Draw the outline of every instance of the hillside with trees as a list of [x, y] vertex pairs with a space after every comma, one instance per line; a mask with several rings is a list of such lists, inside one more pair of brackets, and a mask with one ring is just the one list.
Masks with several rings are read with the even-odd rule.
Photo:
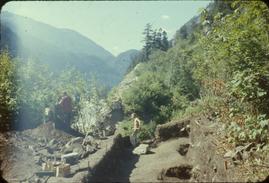
[[[217, 2], [209, 5], [199, 16], [192, 19], [179, 30], [173, 39], [174, 45], [167, 50], [156, 46], [152, 38], [155, 34], [151, 29], [151, 25], [147, 23], [144, 33], [145, 38], [143, 52], [144, 56], [135, 60], [130, 72], [111, 96], [111, 101], [120, 100], [127, 116], [135, 112], [144, 122], [145, 129], [141, 131], [140, 138], [148, 138], [153, 137], [156, 125], [183, 118], [202, 115], [208, 116], [223, 125], [226, 136], [226, 143], [234, 147], [246, 145], [250, 143], [263, 153], [268, 154], [268, 107], [269, 78], [268, 55], [268, 18], [269, 13], [268, 8], [263, 2]], [[123, 129], [131, 129], [131, 119], [127, 117], [121, 127], [126, 134], [131, 133]]]
[[[110, 79], [114, 81], [109, 90], [98, 80], [100, 75], [97, 74], [97, 79], [88, 75], [73, 67], [68, 67], [60, 72], [55, 72], [46, 66], [34, 61], [23, 62], [18, 58], [14, 58], [11, 54], [14, 50], [2, 49], [0, 57], [0, 110], [1, 130], [33, 128], [42, 124], [44, 108], [54, 105], [62, 91], [66, 91], [71, 95], [74, 102], [74, 116], [71, 127], [87, 137], [88, 133], [97, 138], [104, 131], [111, 128], [128, 140], [133, 134], [133, 121], [132, 114], [135, 114], [142, 124], [137, 136], [140, 143], [156, 140], [161, 128], [170, 128], [176, 122], [181, 120], [196, 123], [199, 127], [194, 128], [197, 136], [192, 132], [193, 138], [203, 144], [203, 140], [212, 134], [217, 142], [214, 149], [223, 148], [225, 156], [232, 156], [233, 167], [240, 165], [236, 172], [241, 179], [233, 179], [257, 182], [268, 178], [269, 156], [269, 55], [269, 10], [266, 4], [261, 1], [214, 1], [179, 29], [170, 41], [164, 28], [156, 28], [151, 24], [146, 24], [143, 33], [143, 47], [140, 51], [130, 50], [114, 58], [108, 53], [104, 56], [113, 62], [106, 64], [97, 73], [108, 74], [103, 78], [106, 82]], [[202, 123], [200, 131], [215, 125], [217, 128], [204, 134], [198, 130]], [[200, 158], [209, 156], [206, 152], [202, 155], [197, 151]], [[211, 159], [202, 161], [202, 164], [210, 163]], [[190, 125], [181, 129], [184, 133]], [[73, 61], [82, 60], [72, 56]], [[79, 55], [88, 54], [87, 50]], [[169, 146], [172, 150], [172, 145], [165, 141]], [[188, 147], [196, 148], [190, 143]], [[80, 100], [75, 100], [78, 94]], [[195, 180], [209, 180], [207, 179], [191, 179]], [[212, 148], [207, 150], [212, 153]], [[9, 28], [1, 30], [9, 31]], [[121, 161], [115, 160], [116, 164]], [[148, 161], [145, 157], [144, 163]], [[110, 170], [113, 174], [115, 170]]]
[[[189, 22], [181, 28], [175, 36], [174, 40], [174, 44], [170, 49], [168, 42], [164, 36], [165, 43], [160, 44], [160, 31], [152, 31], [151, 25], [147, 24], [144, 31], [144, 48], [142, 49], [143, 55], [139, 58], [135, 59], [132, 71], [128, 74], [135, 78], [122, 93], [121, 99], [124, 107], [127, 114], [133, 112], [138, 114], [147, 121], [153, 120], [158, 123], [163, 123], [177, 117], [184, 115], [194, 108], [209, 102], [211, 108], [209, 111], [219, 116], [224, 116], [228, 119], [221, 119], [237, 126], [241, 138], [235, 137], [236, 140], [252, 140], [256, 142], [264, 141], [262, 135], [267, 127], [267, 116], [266, 107], [268, 104], [268, 92], [267, 33], [268, 35], [267, 23], [268, 13], [266, 5], [261, 2], [254, 5], [250, 2], [216, 2], [203, 11], [200, 16]], [[241, 124], [244, 121], [251, 123], [257, 122], [258, 131], [254, 132], [249, 131], [250, 126]], [[185, 28], [190, 24], [195, 25], [193, 28]], [[196, 23], [198, 18], [200, 23]], [[185, 34], [181, 33], [188, 30]]]
[[[120, 67], [122, 65], [127, 65], [131, 62], [126, 61], [126, 63], [121, 61], [95, 42], [75, 31], [67, 29], [57, 28], [50, 25], [8, 12], [1, 12], [1, 36], [2, 34], [1, 45], [2, 49], [8, 48], [9, 52], [12, 57], [16, 57], [25, 62], [26, 62], [30, 59], [48, 66], [48, 68], [51, 72], [60, 73], [69, 67], [73, 67], [84, 75], [85, 75], [89, 78], [95, 76], [95, 78], [98, 82], [111, 88], [119, 82], [126, 71], [126, 66]], [[128, 52], [124, 54], [128, 57], [128, 53], [132, 54], [132, 52]]]

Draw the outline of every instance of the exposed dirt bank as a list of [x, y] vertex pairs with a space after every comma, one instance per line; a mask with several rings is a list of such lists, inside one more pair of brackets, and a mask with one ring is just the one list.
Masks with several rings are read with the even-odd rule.
[[[222, 141], [223, 134], [220, 124], [206, 118], [192, 118], [194, 119], [185, 120], [163, 125], [157, 128], [156, 135], [157, 142], [157, 147], [151, 148], [148, 154], [137, 156], [132, 153], [132, 148], [122, 147], [116, 149], [104, 159], [101, 166], [97, 168], [91, 181], [115, 182], [246, 182], [248, 178], [244, 169], [236, 164], [232, 158], [224, 158], [224, 154], [229, 150]], [[261, 177], [256, 181], [261, 181], [265, 179], [265, 177]]]

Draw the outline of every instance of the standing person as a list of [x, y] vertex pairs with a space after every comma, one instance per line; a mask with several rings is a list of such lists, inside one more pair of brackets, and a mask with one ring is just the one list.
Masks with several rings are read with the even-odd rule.
[[80, 95], [77, 91], [75, 94], [75, 103], [79, 104], [80, 100]]
[[46, 105], [44, 113], [44, 123], [51, 122], [55, 121], [54, 120], [54, 116], [52, 108], [47, 105]]
[[63, 126], [64, 117], [62, 108], [60, 104], [59, 104], [61, 100], [62, 97], [59, 97], [57, 102], [56, 103], [54, 107], [55, 115], [55, 127], [58, 129], [62, 129], [64, 125]]
[[131, 144], [134, 146], [136, 146], [138, 142], [138, 133], [140, 129], [141, 125], [141, 121], [140, 120], [136, 115], [134, 112], [131, 116], [131, 117], [133, 120], [133, 132], [130, 138]]
[[65, 92], [64, 91], [63, 96], [60, 101], [59, 104], [62, 109], [64, 122], [66, 126], [66, 127], [70, 127], [70, 124], [72, 116], [72, 101], [71, 97], [67, 95], [67, 92]]

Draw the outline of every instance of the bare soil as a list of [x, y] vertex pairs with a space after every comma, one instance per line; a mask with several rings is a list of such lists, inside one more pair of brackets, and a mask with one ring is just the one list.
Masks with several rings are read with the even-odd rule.
[[2, 160], [1, 169], [3, 172], [3, 177], [10, 182], [26, 181], [27, 180], [34, 176], [34, 173], [39, 170], [41, 170], [41, 166], [36, 163], [36, 158], [43, 150], [46, 154], [46, 148], [48, 143], [53, 139], [57, 139], [58, 146], [62, 146], [68, 142], [73, 136], [67, 133], [60, 130], [55, 129], [52, 123], [45, 123], [34, 129], [31, 129], [20, 132], [9, 132], [0, 134], [1, 143], [0, 150], [0, 159]]
[[[214, 120], [203, 117], [204, 118], [193, 118], [189, 119], [190, 123], [184, 123], [187, 121], [183, 120], [185, 127], [175, 122], [159, 127], [162, 131], [162, 133], [156, 133], [159, 137], [156, 139], [163, 139], [157, 145], [157, 147], [151, 149], [149, 153], [145, 155], [136, 156], [131, 152], [132, 148], [125, 148], [121, 151], [115, 152], [105, 164], [102, 169], [99, 169], [94, 176], [93, 182], [97, 180], [105, 182], [109, 181], [118, 182], [243, 182], [250, 181], [246, 170], [243, 165], [239, 165], [233, 162], [233, 160], [224, 158], [224, 154], [231, 148], [225, 144], [224, 135], [220, 123], [216, 123]], [[174, 130], [171, 126], [176, 126], [184, 129], [189, 124], [189, 133], [173, 133], [169, 138], [169, 129]], [[255, 182], [265, 180], [266, 176], [257, 178]], [[167, 130], [164, 126], [168, 126]], [[164, 133], [164, 137], [160, 136]], [[115, 164], [118, 166], [110, 166]]]
[[[101, 144], [103, 150], [99, 150], [91, 157], [97, 160], [100, 159], [99, 153], [106, 157], [90, 177], [86, 182], [94, 182], [98, 181], [105, 182], [230, 182], [263, 181], [268, 176], [269, 167], [255, 167], [242, 161], [236, 162], [232, 159], [224, 158], [224, 154], [233, 148], [228, 144], [225, 138], [225, 134], [220, 124], [211, 119], [195, 117], [190, 119], [177, 122], [173, 122], [160, 127], [161, 133], [155, 133], [158, 135], [156, 143], [150, 150], [148, 154], [137, 156], [132, 153], [133, 147], [131, 147], [128, 139], [125, 139], [123, 145], [117, 146], [108, 154], [105, 154], [107, 146], [114, 140], [113, 138], [105, 140]], [[54, 129], [53, 124], [47, 123], [36, 128], [20, 132], [10, 132], [0, 134], [0, 150], [1, 168], [4, 178], [10, 182], [29, 181], [36, 171], [41, 169], [41, 166], [36, 163], [36, 157], [43, 153], [51, 154], [46, 151], [49, 142], [55, 138], [58, 146], [62, 146], [75, 136], [60, 130]], [[77, 180], [82, 179], [86, 174], [77, 174]], [[62, 179], [62, 183], [73, 179]], [[81, 161], [80, 167], [88, 162]], [[174, 126], [181, 132], [176, 132]], [[263, 172], [261, 175], [256, 172]], [[90, 160], [91, 164], [95, 161]], [[171, 134], [169, 130], [174, 131]], [[54, 180], [52, 177], [50, 182]]]

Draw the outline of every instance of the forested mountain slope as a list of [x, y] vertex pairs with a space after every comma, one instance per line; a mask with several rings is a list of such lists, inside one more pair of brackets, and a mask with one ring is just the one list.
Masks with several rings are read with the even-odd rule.
[[[18, 63], [4, 50], [0, 55], [1, 65], [0, 80], [0, 120], [7, 122], [17, 117], [14, 123], [22, 128], [34, 128], [42, 123], [44, 108], [49, 107], [53, 108], [62, 91], [67, 91], [74, 102], [74, 116], [71, 127], [85, 134], [89, 134], [94, 137], [103, 137], [105, 132], [120, 134], [128, 150], [116, 145], [119, 154], [113, 163], [120, 168], [114, 168], [111, 164], [112, 154], [104, 148], [108, 156], [104, 156], [108, 163], [100, 165], [100, 177], [109, 178], [119, 174], [124, 175], [124, 179], [139, 181], [156, 179], [163, 182], [164, 175], [178, 181], [210, 181], [215, 182], [224, 181], [257, 182], [268, 180], [269, 154], [269, 61], [269, 8], [261, 1], [214, 1], [198, 15], [193, 18], [179, 29], [173, 38], [169, 40], [164, 29], [153, 29], [153, 25], [147, 24], [143, 32], [144, 44], [142, 51], [131, 50], [119, 55], [114, 61], [115, 65], [121, 66], [119, 70], [114, 68], [113, 72], [124, 74], [121, 70], [128, 68], [123, 80], [110, 91], [108, 96], [95, 81], [90, 82], [81, 76], [81, 72], [73, 69], [60, 73], [58, 78], [37, 62]], [[132, 144], [137, 140], [145, 149], [137, 156], [132, 153], [129, 138]], [[6, 37], [7, 41], [18, 40], [21, 46], [25, 43], [8, 27], [1, 30], [8, 33], [14, 37]], [[105, 73], [109, 82], [112, 78], [111, 73]], [[47, 41], [43, 48], [50, 46], [51, 42]], [[101, 72], [109, 72], [109, 63], [106, 71], [103, 67]], [[187, 169], [188, 178], [184, 177]], [[82, 56], [87, 53], [80, 51]], [[16, 48], [10, 50], [16, 53]], [[70, 49], [67, 53], [74, 53]], [[0, 123], [4, 127], [5, 123]]]
[[187, 116], [206, 114], [217, 121], [223, 123], [229, 144], [235, 147], [252, 143], [264, 149], [268, 148], [268, 132], [269, 114], [267, 108], [269, 104], [269, 61], [268, 33], [269, 10], [263, 2], [252, 2], [240, 1], [232, 2], [216, 1], [196, 17], [182, 27], [175, 36], [175, 45], [166, 51], [152, 50], [148, 59], [136, 61], [137, 65], [125, 78], [111, 96], [112, 101], [117, 99], [121, 102], [127, 116], [134, 112], [143, 120], [146, 125], [141, 137], [149, 136], [156, 125]]
[[[24, 60], [31, 59], [48, 66], [52, 71], [58, 73], [69, 67], [74, 67], [83, 73], [86, 73], [88, 77], [96, 76], [96, 79], [102, 83], [111, 87], [120, 81], [123, 74], [130, 63], [129, 58], [125, 61], [120, 58], [119, 60], [106, 50], [88, 38], [72, 30], [56, 28], [52, 26], [24, 17], [7, 12], [1, 12], [1, 48], [9, 47], [8, 48], [11, 54]], [[129, 52], [131, 55], [133, 51], [125, 52], [125, 57], [129, 57]]]

